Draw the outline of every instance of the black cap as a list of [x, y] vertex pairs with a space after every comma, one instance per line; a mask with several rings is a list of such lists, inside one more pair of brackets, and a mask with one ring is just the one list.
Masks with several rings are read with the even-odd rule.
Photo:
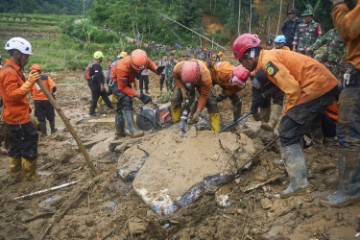
[[290, 9], [292, 10], [288, 11], [288, 14], [292, 14], [292, 13], [297, 15], [297, 10], [295, 9]]

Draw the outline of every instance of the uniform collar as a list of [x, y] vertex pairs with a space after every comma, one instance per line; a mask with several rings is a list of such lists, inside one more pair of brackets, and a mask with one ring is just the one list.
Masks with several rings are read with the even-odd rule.
[[9, 65], [13, 67], [16, 71], [22, 72], [22, 71], [19, 65], [10, 59], [6, 59], [5, 61], [5, 65]]

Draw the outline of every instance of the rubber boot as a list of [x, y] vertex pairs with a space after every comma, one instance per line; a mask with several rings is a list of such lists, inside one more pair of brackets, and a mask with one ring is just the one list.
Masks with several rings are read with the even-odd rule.
[[10, 157], [9, 160], [8, 165], [9, 169], [9, 173], [11, 177], [12, 177], [15, 182], [17, 182], [21, 181], [21, 170], [22, 168], [21, 157], [16, 157], [18, 158], [12, 157]]
[[144, 132], [141, 130], [136, 130], [134, 122], [132, 112], [131, 110], [122, 110], [123, 116], [128, 129], [130, 133], [131, 138], [136, 138], [140, 137], [144, 135]]
[[55, 126], [55, 121], [51, 121], [49, 122], [51, 130], [51, 134], [55, 134], [53, 133], [57, 132], [57, 128]]
[[319, 119], [315, 119], [310, 125], [309, 130], [311, 137], [313, 141], [314, 142], [318, 144], [322, 144], [324, 140], [324, 136], [323, 132], [322, 125]]
[[271, 106], [271, 110], [269, 120], [268, 122], [262, 122], [261, 124], [261, 128], [262, 128], [269, 131], [273, 131], [279, 119], [280, 115], [282, 111], [282, 106], [281, 106], [278, 104], [274, 104], [272, 105]]
[[307, 178], [307, 169], [303, 152], [300, 144], [294, 144], [286, 147], [281, 147], [281, 152], [282, 150], [285, 163], [285, 167], [287, 172], [290, 179], [290, 184], [280, 195], [281, 198], [287, 198], [291, 196], [299, 195], [311, 192]]
[[22, 164], [23, 178], [24, 180], [31, 181], [36, 180], [36, 159], [29, 161], [28, 159], [24, 158], [22, 158]]
[[182, 115], [181, 108], [177, 107], [172, 107], [171, 105], [171, 107], [170, 111], [171, 110], [172, 121], [173, 123], [177, 123], [180, 121], [181, 113]]
[[242, 107], [242, 102], [239, 102], [237, 105], [233, 104], [232, 103], [233, 117], [234, 121], [238, 119], [239, 117], [240, 119]]
[[125, 123], [124, 118], [122, 114], [123, 113], [116, 112], [115, 117], [115, 127], [116, 131], [115, 136], [115, 140], [126, 136], [126, 135], [124, 127]]
[[360, 200], [360, 153], [357, 151], [353, 151], [345, 149], [341, 149], [339, 157], [339, 181], [338, 190], [332, 194], [324, 198], [320, 198], [320, 204], [324, 206], [342, 207], [347, 206], [351, 204]]
[[264, 122], [268, 122], [270, 118], [270, 115], [271, 111], [270, 107], [260, 107], [260, 120]]
[[213, 114], [209, 114], [210, 120], [211, 130], [212, 130], [216, 133], [220, 132], [220, 113], [211, 113]]
[[47, 131], [46, 122], [39, 122], [40, 132], [41, 132], [41, 136], [47, 136]]

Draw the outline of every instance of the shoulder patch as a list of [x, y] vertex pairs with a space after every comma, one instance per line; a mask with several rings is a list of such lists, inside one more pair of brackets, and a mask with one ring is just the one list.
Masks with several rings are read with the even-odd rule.
[[280, 70], [270, 61], [265, 65], [265, 71], [266, 71], [268, 75], [273, 76]]

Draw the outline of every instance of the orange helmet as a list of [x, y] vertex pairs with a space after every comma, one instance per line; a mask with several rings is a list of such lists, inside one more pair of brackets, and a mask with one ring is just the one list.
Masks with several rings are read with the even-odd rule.
[[181, 78], [184, 83], [191, 83], [192, 85], [196, 85], [200, 75], [200, 67], [197, 61], [185, 61], [182, 67], [181, 74]]
[[135, 49], [131, 54], [131, 64], [134, 69], [139, 71], [145, 69], [147, 66], [148, 62], [148, 58], [146, 52], [140, 49]]
[[233, 53], [236, 60], [237, 60], [242, 57], [247, 50], [251, 48], [253, 48], [259, 46], [261, 41], [257, 35], [255, 34], [246, 33], [239, 36], [238, 37], [234, 42], [231, 49]]
[[30, 69], [32, 70], [41, 71], [42, 70], [40, 65], [36, 64], [33, 64]]
[[245, 87], [245, 84], [250, 75], [250, 71], [248, 70], [244, 67], [240, 65], [235, 68], [230, 76], [230, 81], [233, 86], [237, 86], [241, 88]]

